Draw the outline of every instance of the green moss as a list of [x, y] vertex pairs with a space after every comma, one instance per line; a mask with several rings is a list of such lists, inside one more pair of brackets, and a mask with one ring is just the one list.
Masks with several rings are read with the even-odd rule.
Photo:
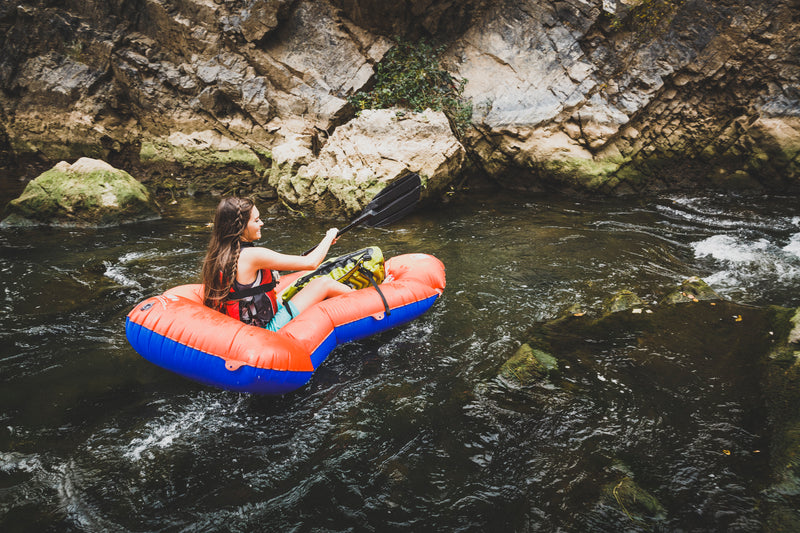
[[543, 165], [546, 171], [552, 174], [559, 180], [574, 183], [582, 188], [590, 190], [613, 189], [619, 182], [615, 174], [620, 167], [620, 161], [616, 159], [602, 159], [598, 160], [577, 158], [547, 161]]
[[305, 194], [311, 187], [316, 180], [310, 177], [294, 174], [288, 180], [294, 190], [300, 193], [305, 197]]
[[139, 157], [141, 162], [147, 162], [154, 161], [159, 159], [159, 151], [154, 143], [150, 142], [143, 142], [140, 149], [140, 153]]
[[[159, 143], [151, 141], [142, 142], [139, 157], [141, 162], [150, 164], [166, 162], [171, 163], [176, 163], [186, 168], [200, 169], [211, 167], [239, 166], [252, 169], [256, 172], [262, 174], [267, 170], [258, 153], [250, 149], [240, 148], [229, 150], [200, 149], [194, 150], [166, 143]], [[267, 160], [272, 160], [269, 152], [264, 151], [260, 154]]]
[[632, 32], [638, 42], [648, 41], [665, 32], [677, 10], [686, 0], [640, 0], [619, 15], [611, 15], [611, 29]]
[[281, 183], [291, 178], [291, 176], [294, 174], [291, 161], [283, 164], [273, 164], [270, 168], [268, 174], [268, 184], [277, 189]]
[[607, 313], [614, 313], [642, 307], [646, 305], [636, 294], [628, 290], [623, 290], [604, 301], [604, 308]]

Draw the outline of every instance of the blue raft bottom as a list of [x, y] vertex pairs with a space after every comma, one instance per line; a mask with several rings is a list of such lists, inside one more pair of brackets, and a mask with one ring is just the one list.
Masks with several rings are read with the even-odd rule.
[[[126, 318], [126, 335], [133, 348], [150, 362], [198, 382], [233, 391], [269, 395], [281, 395], [295, 390], [305, 385], [311, 378], [313, 371], [304, 372], [267, 369], [244, 365], [233, 371], [227, 369], [223, 358], [203, 352], [154, 332]], [[392, 310], [380, 320], [370, 316], [336, 327], [314, 351], [310, 357], [315, 371], [338, 345], [371, 336], [411, 321], [425, 313], [434, 303], [439, 295], [435, 295], [426, 299], [410, 303]]]

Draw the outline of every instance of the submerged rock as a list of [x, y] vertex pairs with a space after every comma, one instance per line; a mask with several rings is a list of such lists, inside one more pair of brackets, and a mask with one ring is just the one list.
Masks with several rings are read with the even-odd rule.
[[551, 374], [558, 371], [558, 362], [553, 356], [541, 350], [532, 348], [529, 344], [523, 344], [511, 358], [503, 364], [500, 370], [499, 376], [508, 382], [521, 386], [529, 385], [537, 381], [545, 379]]
[[772, 441], [770, 445], [771, 484], [766, 491], [770, 501], [769, 510], [769, 519], [770, 531], [796, 531], [800, 521], [800, 413], [797, 408], [800, 403], [800, 353], [797, 332], [800, 309], [772, 308], [775, 318], [772, 325], [775, 345], [769, 356], [766, 367], [765, 394], [772, 423]]
[[138, 220], [158, 218], [158, 210], [147, 189], [129, 174], [99, 160], [82, 158], [72, 164], [62, 161], [30, 182], [20, 196], [9, 203], [6, 209], [7, 218], [1, 223], [5, 226], [32, 225], [107, 226]]
[[[532, 327], [518, 353], [504, 365], [500, 376], [516, 383], [529, 383], [546, 375], [530, 346], [546, 346], [550, 357], [557, 357], [562, 367], [561, 383], [577, 383], [586, 391], [595, 386], [604, 391], [610, 383], [652, 403], [647, 410], [629, 415], [641, 425], [651, 415], [650, 427], [683, 423], [686, 397], [700, 406], [728, 401], [739, 406], [724, 414], [740, 425], [751, 438], [721, 433], [724, 444], [716, 451], [720, 457], [733, 458], [741, 468], [751, 468], [764, 476], [752, 482], [760, 487], [759, 505], [763, 507], [770, 531], [795, 531], [800, 523], [800, 327], [800, 309], [743, 305], [723, 299], [701, 279], [693, 276], [647, 312], [607, 312], [639, 302], [634, 294], [625, 290], [609, 299], [603, 313], [593, 318], [571, 309], [567, 314]], [[664, 508], [657, 499], [635, 483], [630, 472], [622, 471], [603, 491], [602, 504], [621, 508], [632, 520], [646, 522], [664, 519]], [[668, 444], [660, 450], [649, 447], [628, 450], [629, 457], [644, 465], [659, 453], [673, 453]], [[702, 383], [724, 383], [722, 390], [713, 390]]]
[[618, 506], [633, 520], [641, 522], [662, 520], [666, 518], [666, 512], [662, 504], [651, 494], [638, 485], [631, 477], [624, 477], [620, 481], [607, 484], [603, 489], [604, 501], [609, 504]]
[[605, 313], [615, 313], [629, 310], [630, 309], [634, 310], [638, 309], [640, 310], [647, 304], [637, 295], [631, 291], [627, 290], [623, 290], [613, 296], [604, 303]]
[[683, 281], [680, 288], [667, 295], [661, 302], [665, 304], [676, 304], [703, 301], [721, 301], [722, 297], [718, 294], [704, 281], [698, 277], [692, 277]]

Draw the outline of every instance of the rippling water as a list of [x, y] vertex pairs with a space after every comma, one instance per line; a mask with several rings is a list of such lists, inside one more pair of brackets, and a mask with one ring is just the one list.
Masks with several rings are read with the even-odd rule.
[[[353, 229], [335, 247], [341, 252], [376, 243], [387, 256], [418, 251], [434, 254], [447, 265], [448, 289], [430, 312], [407, 326], [336, 349], [304, 389], [281, 398], [256, 397], [201, 387], [149, 364], [128, 347], [124, 334], [124, 316], [137, 301], [177, 284], [194, 281], [206, 242], [214, 199], [188, 199], [166, 207], [165, 219], [121, 228], [0, 230], [2, 295], [0, 314], [0, 526], [3, 530], [114, 531], [648, 531], [759, 531], [764, 528], [759, 489], [767, 459], [755, 454], [767, 437], [752, 367], [730, 368], [713, 346], [698, 352], [695, 343], [630, 346], [623, 333], [612, 343], [583, 339], [563, 362], [561, 382], [520, 395], [503, 387], [496, 377], [499, 366], [512, 355], [533, 323], [554, 317], [573, 303], [590, 310], [615, 291], [628, 288], [652, 302], [689, 275], [700, 275], [725, 297], [745, 304], [800, 306], [800, 214], [797, 197], [736, 198], [674, 195], [641, 200], [578, 200], [559, 197], [470, 196], [435, 209], [421, 209], [389, 229]], [[617, 471], [630, 474], [665, 506], [665, 517], [654, 524], [634, 521], [600, 493]], [[264, 242], [289, 253], [307, 249], [326, 228], [316, 221], [268, 213]], [[733, 461], [719, 451], [734, 448]]]

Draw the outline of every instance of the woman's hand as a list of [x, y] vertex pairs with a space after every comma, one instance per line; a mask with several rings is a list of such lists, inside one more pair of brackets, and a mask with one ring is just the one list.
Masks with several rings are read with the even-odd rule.
[[327, 230], [325, 235], [318, 246], [313, 249], [314, 250], [304, 257], [312, 261], [312, 265], [310, 269], [316, 268], [325, 258], [331, 245], [336, 242], [338, 234], [338, 228], [331, 228]]
[[326, 238], [330, 238], [331, 245], [332, 244], [333, 244], [337, 241], [338, 233], [338, 229], [336, 228], [331, 228], [327, 230], [326, 234]]

